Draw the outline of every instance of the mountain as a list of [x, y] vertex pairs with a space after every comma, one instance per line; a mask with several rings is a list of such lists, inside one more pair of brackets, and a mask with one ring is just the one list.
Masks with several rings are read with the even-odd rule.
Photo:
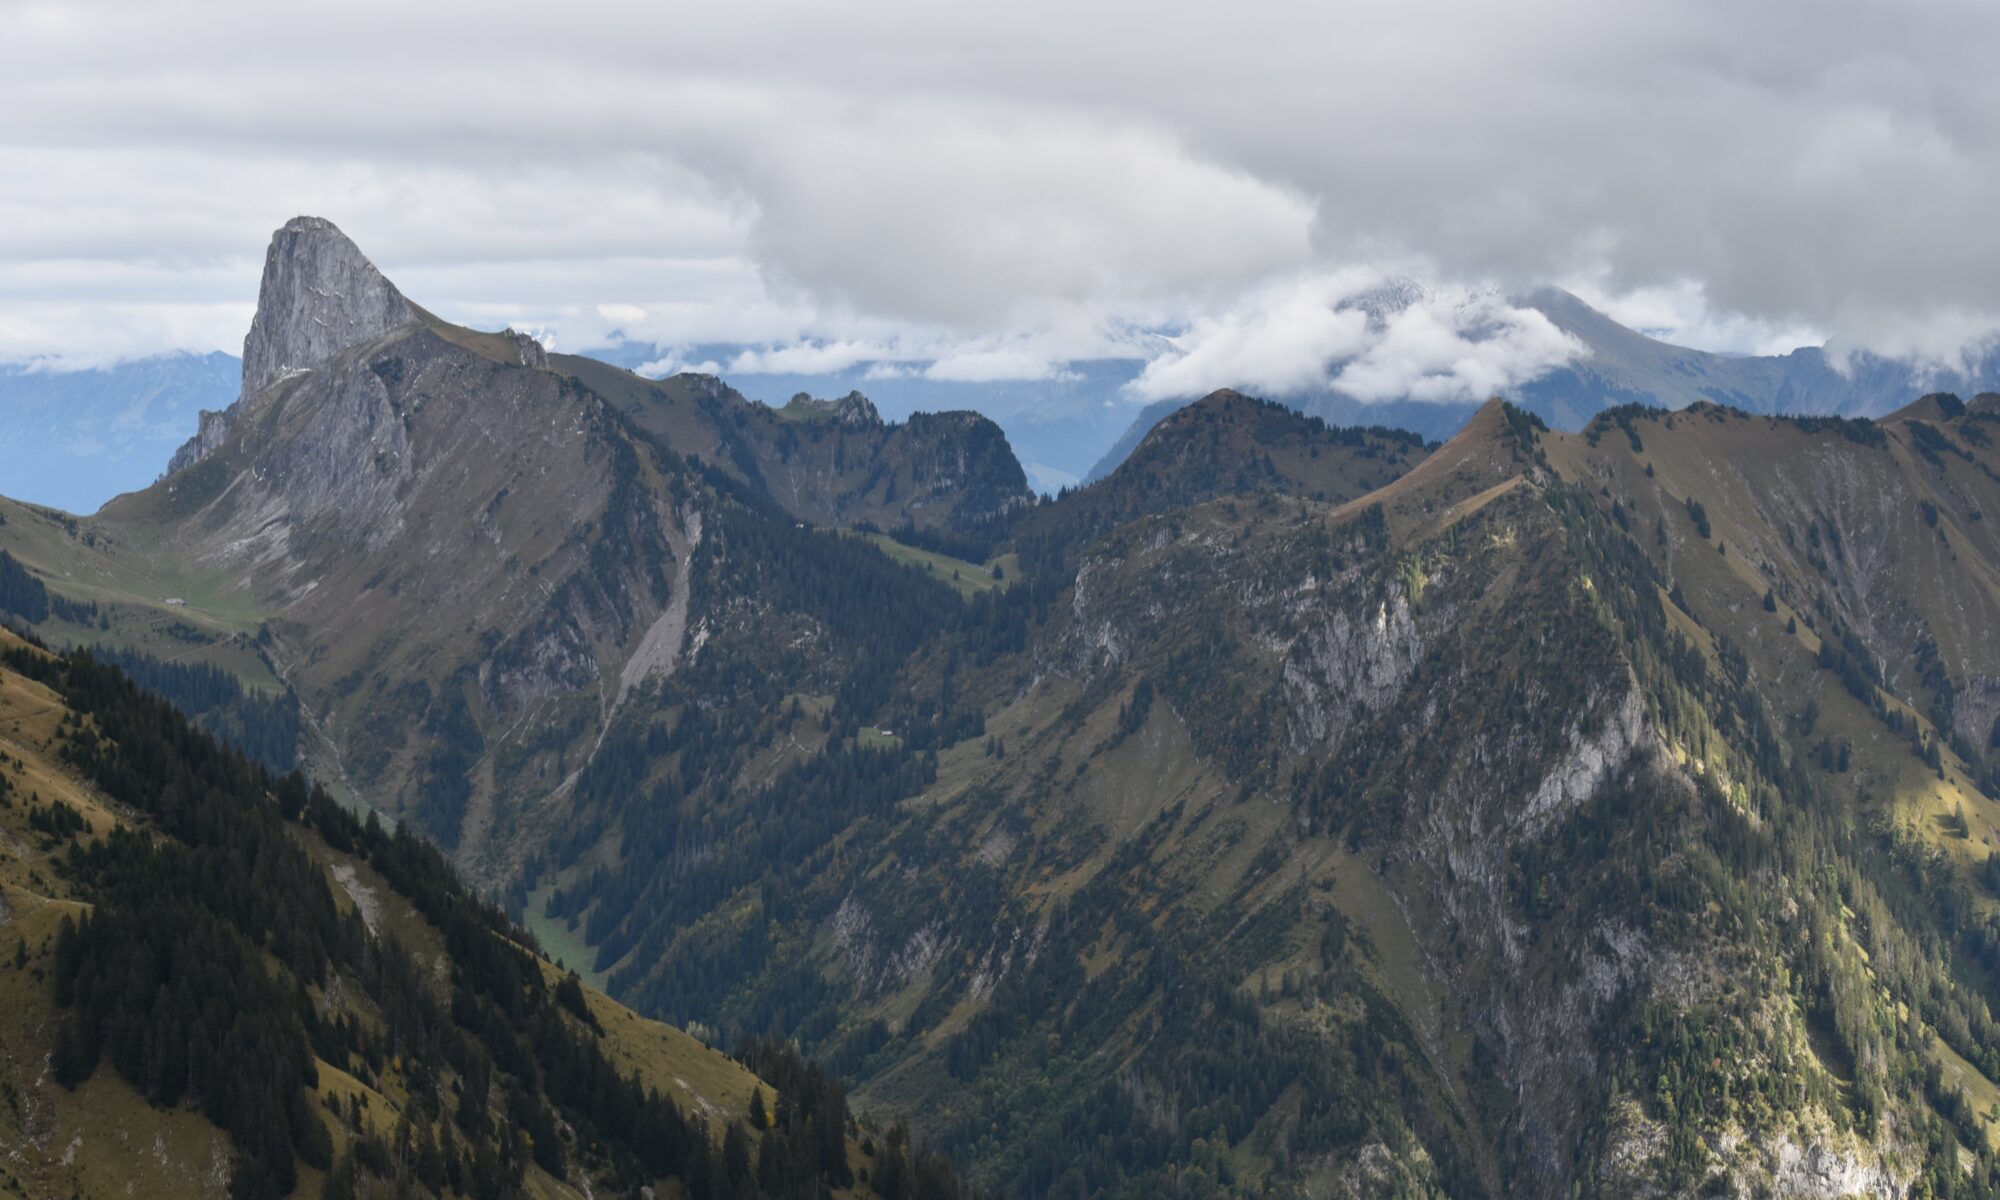
[[60, 370], [18, 365], [0, 365], [0, 489], [10, 496], [77, 513], [93, 512], [112, 495], [148, 486], [197, 422], [198, 410], [224, 407], [237, 392], [239, 363], [232, 355], [161, 355], [88, 370]]
[[0, 972], [0, 1080], [7, 1194], [27, 1197], [145, 1193], [229, 1197], [408, 1195], [577, 1196], [673, 1183], [690, 1196], [876, 1194], [870, 1175], [904, 1195], [914, 1174], [936, 1195], [957, 1191], [935, 1160], [910, 1154], [902, 1131], [856, 1143], [840, 1090], [782, 1046], [751, 1046], [741, 1063], [613, 1003], [540, 955], [530, 939], [466, 891], [430, 846], [357, 819], [297, 776], [269, 776], [195, 732], [164, 705], [87, 655], [55, 656], [0, 628], [0, 834], [10, 849], [0, 864], [0, 936], [12, 944]]
[[1588, 355], [1520, 387], [1520, 403], [1562, 428], [1579, 428], [1602, 409], [1628, 403], [1676, 409], [1703, 401], [1763, 414], [1883, 416], [1924, 392], [1954, 389], [1970, 393], [2000, 385], [2000, 348], [1989, 348], [1961, 370], [1932, 369], [1859, 351], [1839, 364], [1820, 347], [1807, 347], [1776, 356], [1720, 355], [1671, 345], [1629, 330], [1561, 289], [1542, 288], [1522, 299], [1588, 348]]
[[[1673, 410], [1704, 402], [1756, 413], [1882, 417], [1927, 392], [1951, 390], [1971, 394], [2000, 386], [2000, 348], [1990, 347], [1959, 370], [1940, 369], [1858, 352], [1838, 362], [1819, 346], [1773, 356], [1725, 355], [1675, 346], [1629, 329], [1560, 288], [1537, 288], [1516, 301], [1539, 312], [1582, 347], [1582, 355], [1513, 389], [1512, 401], [1560, 429], [1579, 430], [1605, 409], [1634, 404]], [[1449, 437], [1475, 409], [1471, 404], [1398, 400], [1364, 403], [1330, 389], [1288, 397], [1287, 402], [1332, 424], [1371, 424], [1411, 430], [1431, 440]], [[1083, 478], [1088, 484], [1104, 477], [1135, 448], [1148, 429], [1186, 400], [1164, 400], [1146, 406]], [[1421, 288], [1411, 285], [1369, 298], [1369, 312], [1378, 321], [1424, 295]]]
[[[895, 1117], [992, 1193], [1010, 1196], [1975, 1196], [2000, 1192], [2000, 1032], [1990, 1006], [2000, 974], [2000, 540], [2000, 398], [1928, 395], [1876, 420], [1615, 404], [1572, 432], [1505, 401], [1482, 404], [1448, 440], [1342, 427], [1229, 391], [1165, 416], [1096, 484], [1035, 501], [996, 431], [967, 416], [888, 424], [860, 397], [762, 406], [701, 375], [656, 382], [370, 300], [350, 346], [274, 342], [275, 373], [176, 474], [88, 519], [0, 502], [0, 603], [52, 642], [96, 642], [229, 672], [249, 692], [295, 697], [304, 769], [436, 843], [579, 975], [642, 1014], [736, 1041], [787, 1038], [852, 1086], [857, 1113]], [[330, 226], [281, 233], [273, 252], [370, 281]]]
[[[1420, 442], [1440, 442], [1453, 436], [1477, 410], [1478, 405], [1447, 402], [1400, 401], [1367, 403], [1331, 393], [1285, 403], [1294, 409], [1334, 427], [1360, 427], [1401, 431], [1415, 435]], [[1171, 414], [1186, 406], [1186, 400], [1163, 400], [1146, 405], [1083, 477], [1083, 484], [1093, 484], [1106, 477], [1131, 455], [1152, 429]]]
[[1334, 427], [1282, 405], [1225, 389], [1161, 415], [1110, 477], [1026, 518], [1015, 538], [1023, 542], [1058, 540], [1079, 547], [1116, 527], [1142, 517], [1189, 507], [1223, 496], [1268, 493], [1306, 497], [1326, 504], [1348, 501], [1385, 486], [1422, 460], [1431, 449], [1418, 435], [1381, 427]]
[[[442, 842], [489, 848], [491, 827], [569, 787], [609, 718], [649, 678], [672, 671], [707, 632], [688, 614], [703, 563], [777, 542], [836, 546], [879, 572], [896, 569], [878, 553], [794, 528], [801, 521], [963, 532], [1031, 503], [1024, 477], [996, 427], [974, 414], [931, 414], [888, 426], [864, 399], [772, 409], [746, 401], [706, 376], [655, 383], [590, 360], [552, 357], [525, 335], [478, 333], [445, 324], [405, 300], [330, 223], [301, 217], [273, 236], [258, 316], [246, 341], [242, 398], [205, 422], [161, 483], [111, 503], [92, 521], [5, 507], [19, 555], [103, 606], [95, 630], [51, 631], [51, 637], [109, 639], [161, 658], [202, 658], [293, 689], [304, 704], [309, 762], [344, 794], [366, 793], [391, 812], [417, 812]], [[496, 777], [491, 766], [505, 745], [510, 768]]]
[[787, 398], [801, 391], [829, 394], [864, 389], [883, 413], [899, 418], [940, 407], [979, 412], [1003, 428], [1010, 444], [1039, 491], [1052, 492], [1082, 476], [1130, 416], [1121, 391], [1146, 365], [1139, 359], [1080, 360], [1053, 367], [1045, 378], [982, 380], [937, 378], [923, 365], [863, 362], [842, 369], [810, 373], [778, 370], [766, 361], [771, 348], [734, 344], [699, 344], [670, 350], [659, 346], [621, 344], [590, 351], [590, 355], [650, 374], [663, 361], [720, 364], [719, 370], [746, 395], [781, 407]]

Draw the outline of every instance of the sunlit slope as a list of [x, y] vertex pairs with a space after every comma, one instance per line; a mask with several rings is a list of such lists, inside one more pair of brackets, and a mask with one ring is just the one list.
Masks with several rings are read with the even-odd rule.
[[[126, 724], [136, 699], [103, 698], [110, 675], [88, 685], [45, 653], [0, 629], [0, 912], [0, 1014], [0, 1144], [6, 1147], [0, 1194], [56, 1196], [170, 1192], [181, 1195], [317, 1193], [329, 1171], [344, 1180], [380, 1175], [395, 1146], [415, 1154], [402, 1185], [422, 1194], [460, 1193], [482, 1178], [531, 1196], [584, 1196], [614, 1183], [634, 1160], [612, 1140], [599, 1145], [583, 1109], [568, 1110], [563, 1154], [522, 1142], [517, 1163], [482, 1141], [462, 1099], [455, 1117], [441, 1101], [486, 1076], [520, 1104], [520, 1065], [490, 1058], [475, 1047], [506, 1045], [584, 1047], [608, 1077], [668, 1098], [715, 1157], [726, 1129], [752, 1146], [780, 1134], [745, 1125], [754, 1101], [770, 1114], [785, 1112], [784, 1092], [682, 1031], [642, 1018], [576, 982], [463, 911], [473, 901], [445, 876], [408, 892], [409, 850], [329, 809], [282, 832], [301, 850], [288, 892], [274, 891], [288, 867], [258, 873], [265, 912], [318, 904], [360, 948], [332, 952], [374, 965], [313, 976], [312, 959], [274, 933], [264, 968], [300, 987], [314, 1023], [307, 1096], [296, 1112], [317, 1129], [294, 1135], [298, 1155], [273, 1167], [270, 1149], [246, 1140], [242, 1115], [201, 1085], [179, 1104], [158, 1102], [161, 1065], [149, 1058], [128, 1061], [115, 1033], [93, 1068], [77, 1079], [67, 1045], [93, 986], [63, 967], [72, 940], [86, 946], [124, 900], [115, 861], [131, 830], [165, 841], [195, 815], [169, 808], [156, 815], [112, 798], [93, 778], [120, 748], [99, 737]], [[515, 1043], [477, 1024], [500, 1018], [481, 979], [510, 958], [521, 962], [530, 982], [519, 998], [548, 997]], [[439, 1056], [397, 1052], [390, 1036], [410, 1018], [412, 1005], [453, 1022], [466, 1043]], [[581, 1065], [573, 1058], [536, 1064], [550, 1103], [562, 1108], [556, 1077]], [[91, 716], [79, 713], [67, 688], [96, 687]], [[851, 1143], [842, 1153], [863, 1173], [878, 1160]], [[204, 1071], [256, 1072], [255, 1063], [209, 1062]], [[203, 952], [170, 940], [155, 952], [173, 958]], [[162, 995], [190, 983], [167, 965]], [[558, 1128], [528, 1117], [523, 1132], [530, 1139]], [[198, 776], [228, 762], [189, 761]], [[536, 1021], [557, 1023], [548, 1033], [528, 1034]], [[850, 1168], [842, 1194], [857, 1187]]]

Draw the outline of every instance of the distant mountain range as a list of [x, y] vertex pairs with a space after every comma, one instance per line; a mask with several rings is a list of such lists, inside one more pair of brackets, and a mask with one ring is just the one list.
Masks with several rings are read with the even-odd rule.
[[[1839, 365], [1818, 346], [1767, 357], [1720, 354], [1671, 345], [1625, 327], [1567, 291], [1544, 287], [1519, 298], [1588, 348], [1585, 356], [1512, 390], [1509, 399], [1560, 429], [1578, 430], [1603, 409], [1629, 403], [1677, 409], [1702, 400], [1757, 413], [1881, 416], [1932, 390], [1971, 394], [2000, 387], [2000, 345], [1975, 357], [1965, 371], [1936, 370], [1860, 352]], [[1167, 399], [1135, 409], [1127, 390], [1146, 365], [1140, 358], [1070, 362], [1048, 380], [936, 380], [907, 365], [862, 362], [824, 373], [732, 371], [729, 364], [760, 347], [732, 342], [672, 347], [634, 341], [590, 350], [587, 356], [633, 371], [664, 361], [721, 364], [721, 372], [743, 396], [780, 408], [794, 395], [838, 396], [862, 391], [889, 422], [920, 412], [977, 411], [1002, 427], [1031, 484], [1043, 493], [1100, 479], [1126, 457], [1156, 422], [1195, 397]], [[92, 512], [110, 497], [151, 483], [166, 466], [171, 450], [195, 431], [199, 410], [224, 408], [236, 398], [241, 361], [230, 355], [166, 355], [79, 373], [0, 366], [0, 478], [11, 495], [75, 512]], [[1327, 389], [1279, 399], [1332, 424], [1401, 428], [1440, 442], [1457, 431], [1485, 397], [1458, 402], [1364, 401]], [[1379, 322], [1425, 294], [1410, 284], [1370, 294], [1361, 305]]]
[[[2000, 344], [1975, 357], [1965, 371], [1932, 369], [1859, 351], [1839, 365], [1820, 347], [1804, 347], [1783, 355], [1757, 356], [1720, 354], [1672, 345], [1627, 328], [1565, 290], [1543, 287], [1519, 299], [1586, 346], [1588, 353], [1513, 390], [1508, 399], [1560, 429], [1577, 431], [1605, 409], [1633, 403], [1674, 410], [1704, 401], [1757, 414], [1883, 416], [1932, 391], [1976, 394], [2000, 386]], [[1328, 389], [1287, 399], [1293, 406], [1335, 425], [1380, 425], [1411, 430], [1435, 441], [1450, 437], [1478, 407], [1477, 403], [1362, 402]], [[1084, 476], [1085, 483], [1101, 479], [1126, 458], [1155, 424], [1193, 398], [1160, 401], [1146, 406]], [[1393, 304], [1372, 303], [1370, 314], [1379, 320], [1421, 296], [1421, 290], [1401, 289], [1392, 294]]]
[[1722, 355], [1675, 346], [1632, 331], [1561, 289], [1544, 288], [1523, 299], [1589, 348], [1590, 355], [1519, 388], [1518, 402], [1563, 429], [1579, 429], [1604, 408], [1634, 402], [1675, 410], [1703, 400], [1755, 413], [1883, 416], [1925, 393], [1944, 391], [1968, 394], [1991, 389], [2000, 381], [2000, 345], [1989, 347], [1964, 372], [1927, 368], [1858, 351], [1840, 366], [1820, 347], [1807, 347], [1774, 356]]
[[58, 371], [19, 365], [0, 365], [0, 485], [8, 494], [74, 512], [90, 513], [112, 496], [149, 485], [160, 474], [174, 450], [195, 430], [199, 410], [223, 408], [237, 396], [241, 364], [233, 355], [212, 353], [163, 355], [84, 371]]

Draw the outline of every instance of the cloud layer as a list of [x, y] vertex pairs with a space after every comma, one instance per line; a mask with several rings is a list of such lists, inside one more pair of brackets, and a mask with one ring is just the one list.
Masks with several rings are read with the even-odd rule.
[[[1280, 392], [1329, 378], [1355, 396], [1452, 396], [1504, 386], [1571, 349], [1494, 292], [1556, 281], [1668, 336], [1723, 349], [1768, 350], [1796, 338], [1943, 359], [2000, 326], [2000, 107], [1991, 104], [1985, 49], [2000, 41], [2000, 7], [1952, 0], [1605, 5], [1584, 0], [1418, 0], [1398, 5], [925, 5], [910, 0], [685, 6], [483, 4], [479, 10], [361, 0], [335, 7], [108, 2], [10, 5], [0, 65], [0, 356], [98, 360], [163, 348], [238, 345], [267, 232], [297, 211], [332, 216], [413, 294], [450, 316], [551, 329], [571, 349], [622, 336], [674, 345], [733, 342], [961, 379], [1045, 377], [1073, 358], [1131, 352], [1136, 331], [1177, 331], [1140, 383], [1145, 395], [1219, 381]], [[1339, 305], [1346, 288], [1393, 269], [1438, 281], [1430, 299], [1383, 322]]]

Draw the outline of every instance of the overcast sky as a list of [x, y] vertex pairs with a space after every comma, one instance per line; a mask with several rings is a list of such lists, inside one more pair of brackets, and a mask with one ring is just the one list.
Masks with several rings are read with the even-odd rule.
[[[1034, 378], [1079, 357], [1153, 358], [1136, 390], [1163, 396], [1229, 383], [1281, 391], [1347, 360], [1343, 385], [1359, 395], [1475, 396], [1561, 361], [1575, 347], [1503, 296], [1539, 282], [1566, 285], [1627, 322], [1706, 349], [1772, 350], [1815, 341], [1945, 359], [2000, 327], [1999, 7], [1990, 0], [1632, 4], [1599, 0], [1157, 3], [536, 4], [0, 3], [0, 357], [90, 362], [169, 349], [240, 348], [269, 231], [297, 212], [333, 218], [417, 301], [463, 321], [528, 326], [581, 350], [614, 332], [671, 346], [727, 340], [770, 347], [738, 371], [871, 363], [948, 378]], [[1425, 281], [1427, 298], [1385, 332], [1336, 307], [1342, 300], [1403, 278]]]

